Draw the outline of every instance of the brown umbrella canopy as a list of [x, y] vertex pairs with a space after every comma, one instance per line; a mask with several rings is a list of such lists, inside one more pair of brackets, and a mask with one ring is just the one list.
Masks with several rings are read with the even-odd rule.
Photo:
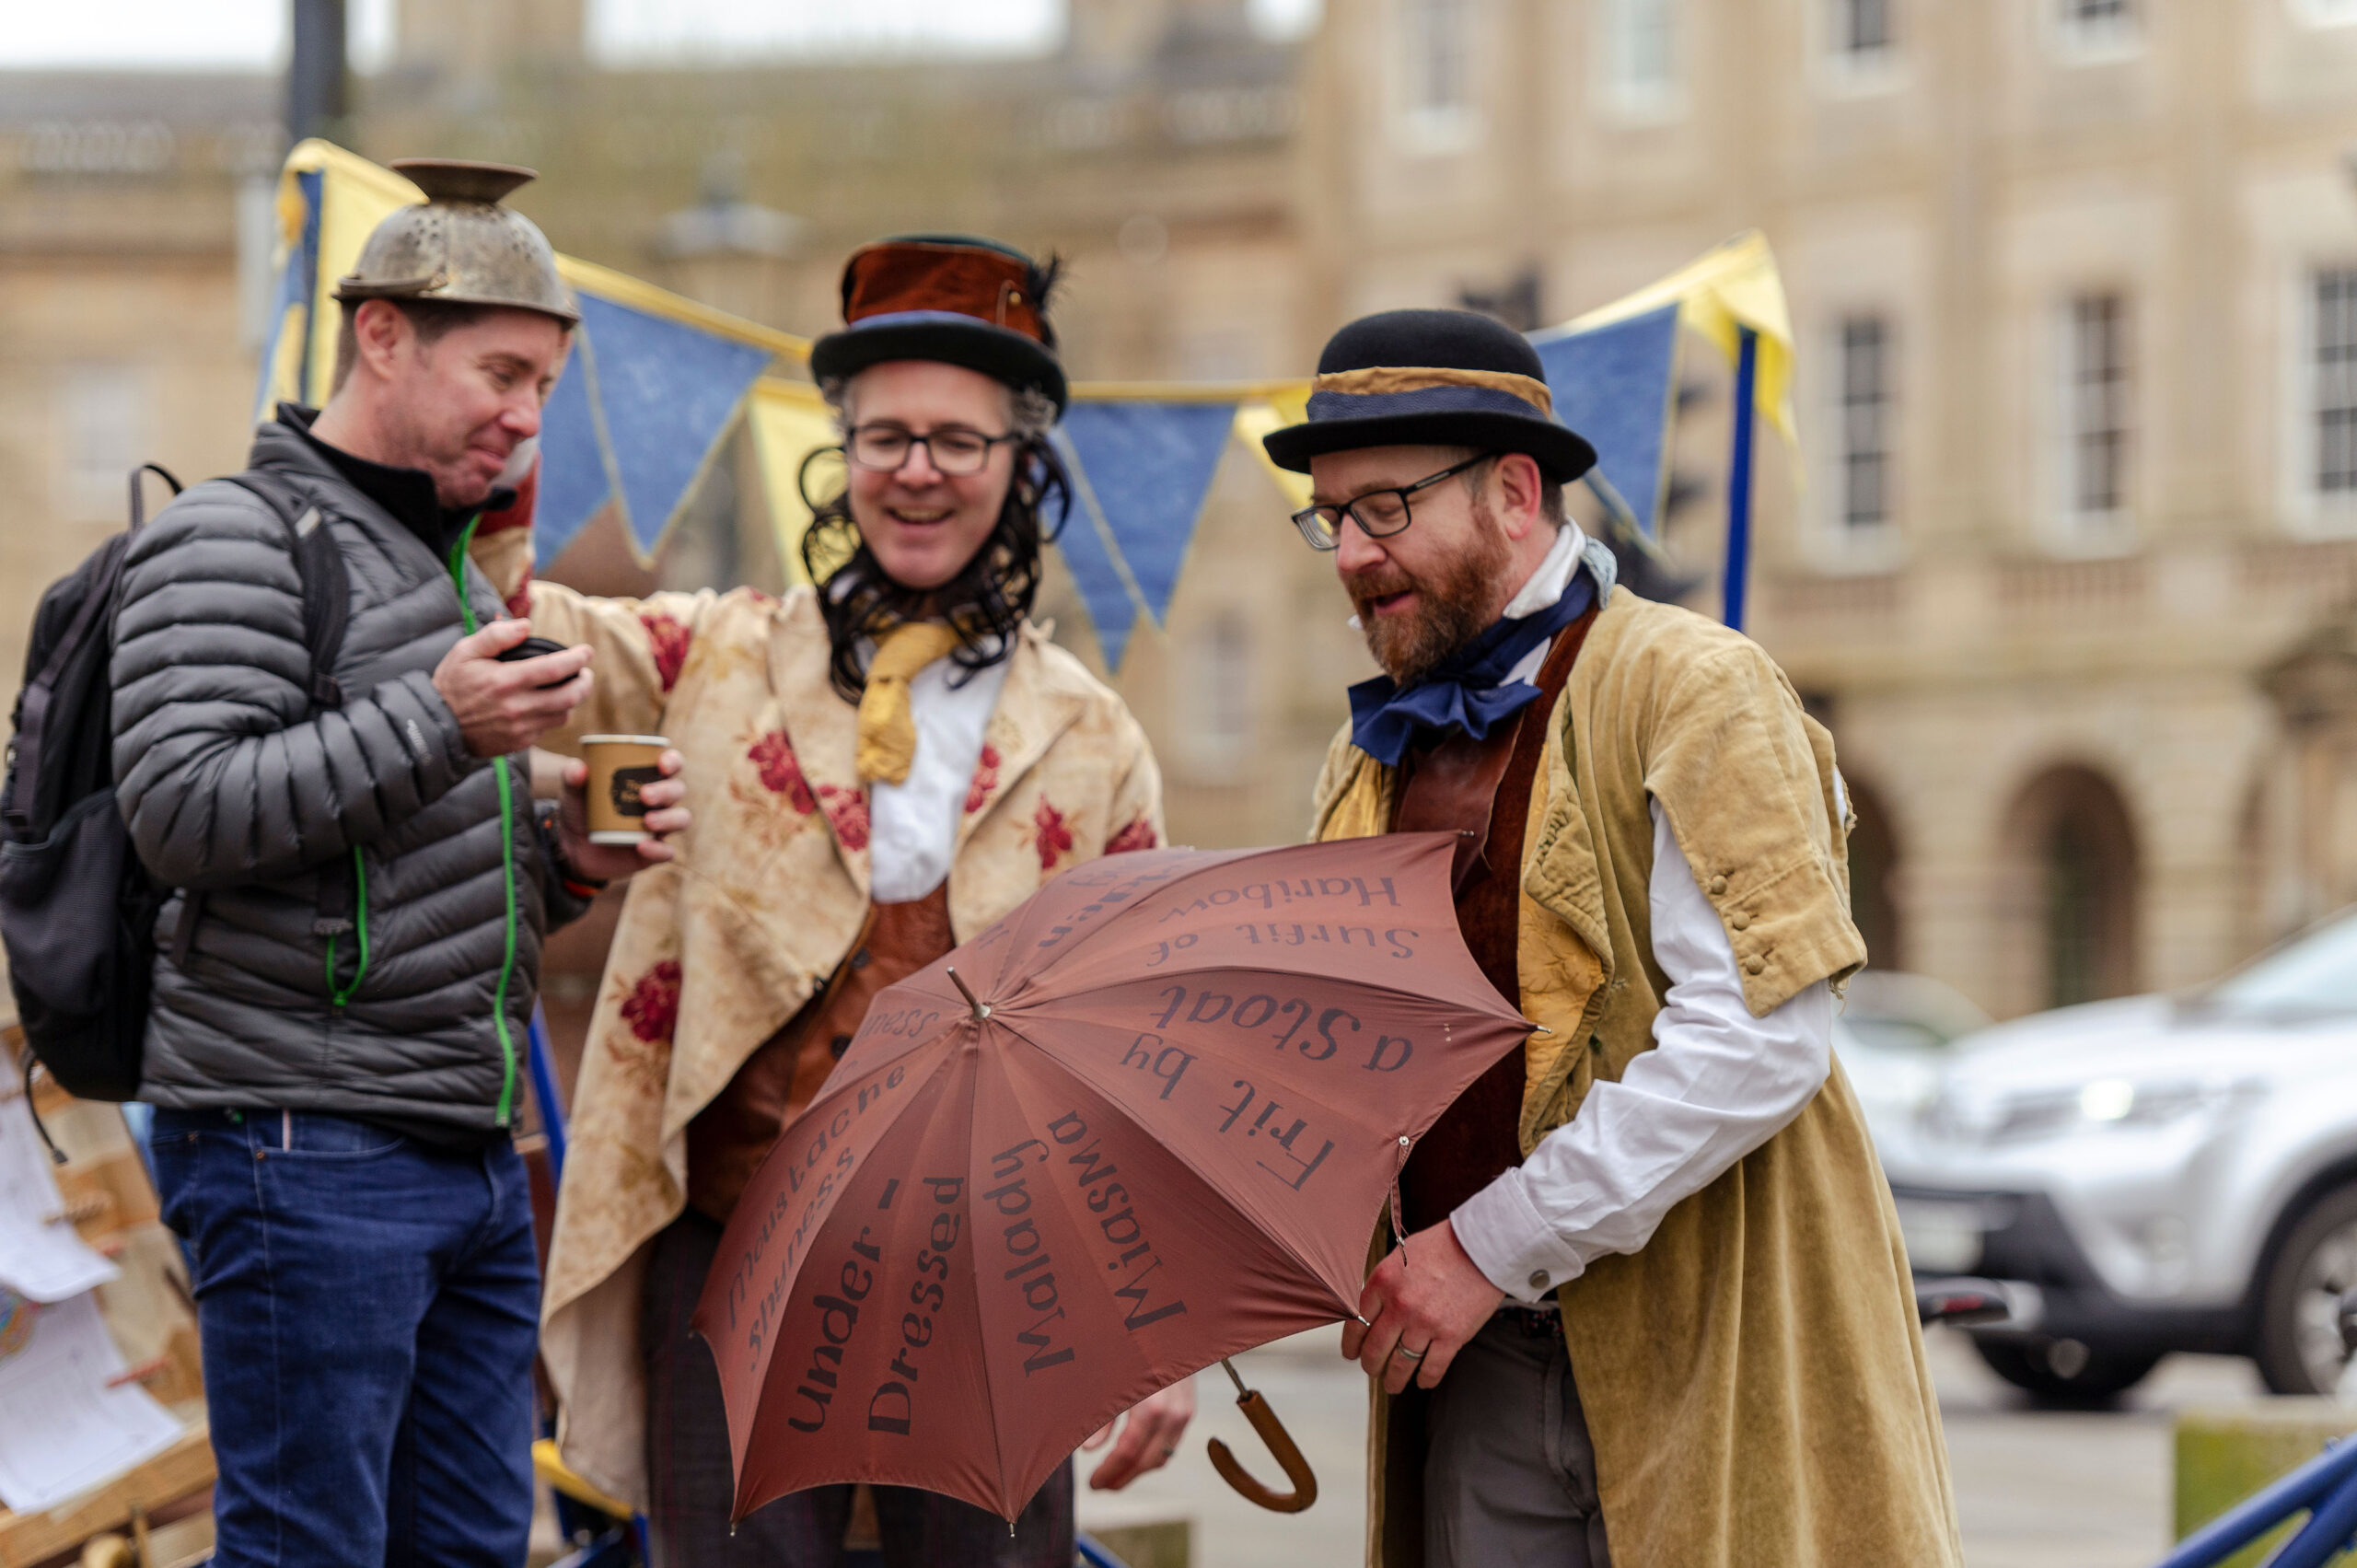
[[1079, 1441], [1135, 1401], [1217, 1359], [1353, 1311], [1370, 1236], [1413, 1138], [1529, 1028], [1485, 981], [1457, 933], [1449, 892], [1452, 838], [1421, 833], [1244, 853], [1150, 852], [1096, 861], [1060, 877], [999, 924], [879, 997], [823, 1093], [784, 1133], [737, 1208], [694, 1321], [717, 1357], [737, 1471], [737, 1513], [814, 1484], [858, 1481], [930, 1488], [1014, 1517]]

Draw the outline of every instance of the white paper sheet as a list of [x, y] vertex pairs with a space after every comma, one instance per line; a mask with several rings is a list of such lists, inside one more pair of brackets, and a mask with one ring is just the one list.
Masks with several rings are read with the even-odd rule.
[[[125, 1363], [104, 1326], [94, 1297], [86, 1295], [48, 1306], [0, 1291], [0, 1503], [20, 1513], [39, 1512], [98, 1485], [169, 1446], [181, 1434], [180, 1424], [135, 1382], [110, 1388], [107, 1381], [123, 1371]], [[29, 1333], [19, 1315], [31, 1313]]]
[[64, 1203], [52, 1176], [50, 1159], [32, 1122], [29, 1106], [23, 1094], [0, 1091], [0, 1287], [41, 1303], [61, 1302], [116, 1279], [119, 1272], [115, 1265], [84, 1243], [63, 1215]]

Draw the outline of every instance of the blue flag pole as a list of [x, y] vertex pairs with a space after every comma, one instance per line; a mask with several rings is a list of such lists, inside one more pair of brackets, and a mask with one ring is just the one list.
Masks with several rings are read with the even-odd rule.
[[1724, 622], [1738, 632], [1744, 625], [1750, 539], [1753, 445], [1758, 336], [1748, 326], [1739, 328], [1739, 347], [1736, 375], [1733, 448], [1727, 494], [1728, 528], [1724, 583]]
[[561, 1180], [567, 1144], [564, 1109], [558, 1094], [551, 1045], [542, 1011], [536, 1001], [528, 1024], [528, 1068], [549, 1156], [552, 1177]]

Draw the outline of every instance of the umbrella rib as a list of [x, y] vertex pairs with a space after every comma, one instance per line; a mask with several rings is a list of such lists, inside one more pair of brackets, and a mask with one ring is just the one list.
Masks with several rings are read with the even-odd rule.
[[[978, 1353], [991, 1433], [997, 1484], [1004, 1501], [1007, 1489], [1008, 1468], [1004, 1447], [1004, 1428], [997, 1416], [998, 1402], [992, 1359], [985, 1345]], [[976, 1168], [973, 1121], [981, 1089], [979, 1080], [986, 1054], [981, 1049], [981, 1035], [991, 1019], [974, 1020], [976, 1040], [970, 1051], [975, 1063], [962, 1126], [967, 1142], [966, 1170], [970, 1191], [980, 1193], [982, 1184]], [[984, 1330], [980, 1264], [970, 1272], [977, 1331]], [[968, 1199], [969, 1218], [973, 1216], [973, 1199]], [[976, 1226], [976, 1250], [980, 1249], [980, 1225]]]
[[[1156, 1140], [1156, 1145], [1193, 1174], [1212, 1198], [1251, 1225], [1252, 1228], [1303, 1270], [1311, 1280], [1319, 1279], [1317, 1268], [1260, 1214], [1248, 1210], [1243, 1203], [1222, 1189], [1210, 1173], [1183, 1150], [1168, 1143]], [[1062, 1072], [1073, 1077], [1128, 1116], [1131, 1112], [1110, 1092], [1082, 1076], [1074, 1067], [996, 1014], [992, 1021], [1024, 1041]]]
[[[1251, 963], [1225, 963], [1196, 968], [1170, 968], [1158, 970], [1149, 978], [1157, 979], [1167, 976], [1202, 977], [1207, 974], [1226, 973], [1268, 976], [1293, 980], [1333, 978], [1298, 970], [1280, 969]], [[1430, 994], [1380, 981], [1353, 979], [1342, 983], [1381, 994], [1431, 1004], [1440, 1000]], [[1004, 1005], [1030, 1008], [1061, 1000], [1072, 1000], [1081, 993], [1077, 991], [1027, 997], [1019, 1003], [1011, 1001]], [[1527, 1033], [1541, 1028], [1522, 1017], [1518, 1008], [1511, 1008], [1506, 1016], [1492, 1016], [1498, 1024], [1519, 1023]], [[1499, 998], [1501, 1007], [1507, 1005]]]

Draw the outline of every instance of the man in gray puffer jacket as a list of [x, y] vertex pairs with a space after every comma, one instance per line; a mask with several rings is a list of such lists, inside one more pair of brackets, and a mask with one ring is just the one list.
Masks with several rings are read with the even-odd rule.
[[[528, 1529], [537, 1275], [527, 1184], [512, 1140], [543, 934], [581, 912], [598, 881], [672, 854], [659, 837], [687, 825], [676, 779], [644, 789], [656, 840], [630, 849], [589, 845], [581, 830], [578, 762], [563, 806], [534, 810], [525, 749], [588, 691], [586, 647], [501, 662], [528, 633], [467, 557], [473, 528], [560, 374], [575, 314], [539, 230], [476, 189], [470, 203], [412, 207], [386, 220], [345, 287], [336, 391], [318, 415], [287, 404], [258, 434], [249, 465], [331, 531], [350, 576], [349, 624], [332, 670], [341, 702], [314, 707], [302, 586], [286, 522], [250, 489], [226, 482], [192, 487], [133, 541], [111, 668], [118, 797], [143, 862], [176, 891], [161, 916], [142, 1097], [157, 1106], [153, 1148], [166, 1221], [190, 1243], [215, 1452], [218, 1563], [522, 1563]], [[464, 254], [424, 268], [398, 250], [473, 225], [516, 239], [537, 266], [471, 282]]]

